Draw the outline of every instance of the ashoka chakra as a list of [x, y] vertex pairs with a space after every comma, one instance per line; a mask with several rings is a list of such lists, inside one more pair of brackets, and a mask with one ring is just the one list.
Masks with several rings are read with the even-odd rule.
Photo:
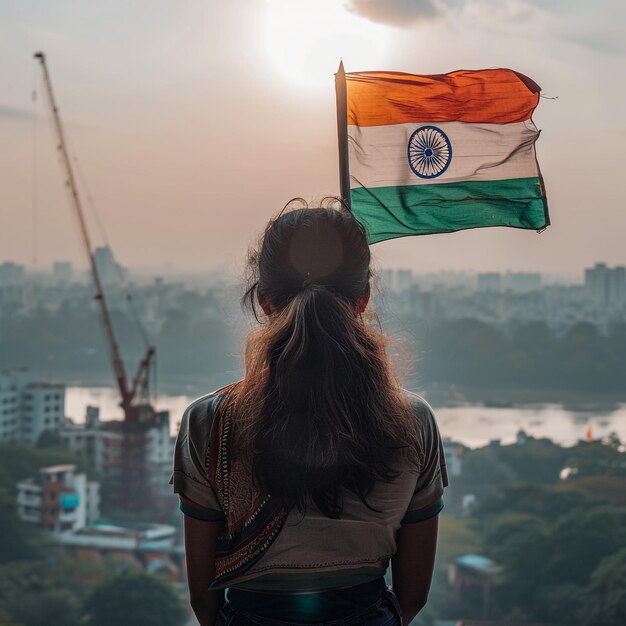
[[412, 170], [418, 177], [428, 179], [437, 177], [444, 173], [452, 160], [452, 149], [450, 141], [445, 133], [440, 129], [434, 126], [422, 126], [413, 132], [408, 143], [408, 161]]

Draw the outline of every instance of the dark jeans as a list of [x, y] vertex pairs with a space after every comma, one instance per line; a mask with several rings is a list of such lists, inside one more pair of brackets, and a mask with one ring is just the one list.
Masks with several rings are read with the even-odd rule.
[[[402, 612], [398, 600], [390, 589], [385, 589], [377, 600], [364, 608], [341, 618], [307, 623], [306, 626], [402, 626]], [[226, 602], [219, 612], [216, 626], [303, 626], [304, 622], [283, 621], [264, 616], [256, 615], [251, 612], [233, 608], [230, 603]]]

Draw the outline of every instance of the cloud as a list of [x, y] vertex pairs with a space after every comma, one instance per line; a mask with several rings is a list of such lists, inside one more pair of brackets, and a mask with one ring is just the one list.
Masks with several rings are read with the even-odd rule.
[[604, 0], [607, 9], [599, 12], [596, 6], [584, 0], [346, 0], [345, 8], [352, 13], [377, 23], [403, 28], [409, 28], [417, 24], [442, 18], [450, 27], [479, 29], [491, 33], [498, 33], [529, 38], [550, 37], [600, 53], [622, 53], [625, 47], [620, 18], [626, 15], [623, 0]]
[[[552, 39], [573, 44], [594, 52], [603, 53], [616, 53], [624, 49], [624, 41], [620, 27], [621, 21], [587, 6], [583, 4], [567, 4], [560, 0], [554, 0], [550, 2], [535, 0], [465, 0], [463, 6], [457, 11], [448, 14], [457, 24], [494, 33], [500, 33], [535, 39]], [[624, 15], [623, 8], [616, 8], [617, 12]], [[546, 8], [546, 3], [552, 6]]]
[[544, 32], [553, 16], [547, 11], [536, 6], [532, 3], [524, 0], [467, 0], [464, 5], [455, 15], [457, 21], [464, 26], [493, 32], [531, 36]]
[[435, 0], [350, 0], [345, 7], [350, 11], [373, 22], [399, 27], [405, 27], [420, 21], [431, 20], [440, 16], [442, 9], [441, 5]]

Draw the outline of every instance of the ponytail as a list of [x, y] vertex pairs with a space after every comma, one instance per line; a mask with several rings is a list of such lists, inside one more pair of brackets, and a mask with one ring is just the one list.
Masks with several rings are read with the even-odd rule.
[[[267, 321], [249, 336], [246, 351], [246, 376], [229, 394], [238, 426], [238, 444], [253, 449], [253, 477], [260, 486], [288, 508], [295, 506], [303, 512], [310, 499], [322, 513], [330, 517], [341, 516], [344, 491], [352, 492], [368, 506], [367, 497], [375, 482], [391, 480], [398, 476], [398, 457], [404, 452], [414, 465], [418, 465], [415, 423], [408, 401], [391, 372], [384, 338], [357, 313], [357, 301], [339, 282], [311, 280], [309, 274], [296, 293], [284, 298], [285, 303], [270, 314]], [[256, 281], [247, 297], [267, 296]], [[362, 297], [369, 288], [368, 281], [359, 291]], [[281, 300], [274, 295], [270, 302]]]

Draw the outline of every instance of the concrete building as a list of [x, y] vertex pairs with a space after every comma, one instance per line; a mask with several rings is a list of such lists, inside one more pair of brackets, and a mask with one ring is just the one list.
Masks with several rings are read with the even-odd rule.
[[109, 571], [142, 571], [163, 577], [173, 582], [180, 582], [184, 580], [185, 565], [183, 545], [176, 545], [176, 530], [173, 526], [157, 523], [111, 523], [103, 521], [78, 530], [63, 532], [58, 535], [58, 552], [65, 557], [70, 556], [78, 561], [99, 562], [106, 566]]
[[57, 284], [63, 285], [67, 285], [71, 281], [73, 274], [73, 268], [71, 262], [58, 261], [53, 263], [52, 272], [53, 281]]
[[403, 292], [410, 289], [413, 284], [413, 272], [409, 269], [398, 269], [396, 273], [396, 287], [398, 292]]
[[588, 298], [598, 304], [605, 305], [608, 303], [608, 283], [609, 269], [605, 263], [596, 263], [594, 267], [585, 269], [585, 291]]
[[394, 270], [389, 268], [379, 270], [379, 276], [381, 281], [381, 285], [384, 291], [393, 291], [395, 287], [394, 280]]
[[41, 468], [37, 477], [21, 481], [17, 485], [17, 494], [18, 516], [24, 521], [40, 524], [44, 529], [57, 533], [79, 530], [89, 525], [99, 517], [100, 499], [100, 484], [95, 481], [89, 481], [85, 473], [76, 473], [76, 465], [60, 465]]
[[491, 608], [491, 591], [494, 585], [500, 581], [503, 573], [503, 568], [492, 560], [481, 555], [471, 554], [464, 554], [454, 558], [448, 566], [448, 581], [453, 590], [456, 601], [462, 603], [467, 588], [476, 587], [481, 589], [483, 598], [482, 619], [488, 619]]
[[626, 268], [623, 266], [617, 266], [613, 268], [609, 268], [605, 263], [596, 263], [594, 267], [585, 269], [585, 292], [588, 298], [596, 304], [601, 306], [612, 305], [623, 305], [626, 301]]
[[10, 262], [4, 262], [0, 264], [0, 287], [18, 286], [23, 284], [25, 276], [25, 266]]
[[33, 446], [44, 431], [58, 431], [64, 417], [65, 407], [65, 385], [45, 383], [33, 381], [27, 370], [22, 369], [0, 371], [0, 441], [20, 441]]
[[[99, 408], [89, 406], [87, 410], [84, 424], [75, 424], [67, 419], [60, 430], [61, 440], [65, 446], [84, 460], [88, 466], [93, 468], [107, 478], [118, 475], [122, 464], [124, 437], [121, 420], [100, 421]], [[146, 431], [145, 450], [147, 469], [154, 495], [169, 496], [170, 490], [168, 483], [171, 473], [171, 466], [175, 439], [170, 434], [170, 415], [168, 411], [162, 411], [157, 414], [157, 423]]]
[[626, 268], [623, 266], [617, 266], [609, 270], [607, 288], [607, 292], [609, 303], [618, 305], [626, 303]]
[[541, 273], [523, 272], [507, 272], [504, 278], [504, 289], [516, 293], [526, 293], [538, 290], [541, 288]]
[[99, 550], [120, 551], [171, 551], [175, 546], [176, 529], [169, 525], [153, 523], [138, 523], [125, 525], [118, 523], [97, 522], [85, 528], [77, 529], [73, 532], [63, 533], [60, 538], [62, 545], [67, 547], [71, 546], [77, 548], [90, 548]]
[[114, 257], [110, 247], [106, 246], [96, 248], [93, 254], [93, 258], [99, 273], [102, 284], [116, 284], [126, 277], [127, 272], [123, 267], [118, 264]]
[[502, 287], [502, 277], [500, 273], [494, 272], [478, 273], [478, 291], [483, 292], [500, 292]]

